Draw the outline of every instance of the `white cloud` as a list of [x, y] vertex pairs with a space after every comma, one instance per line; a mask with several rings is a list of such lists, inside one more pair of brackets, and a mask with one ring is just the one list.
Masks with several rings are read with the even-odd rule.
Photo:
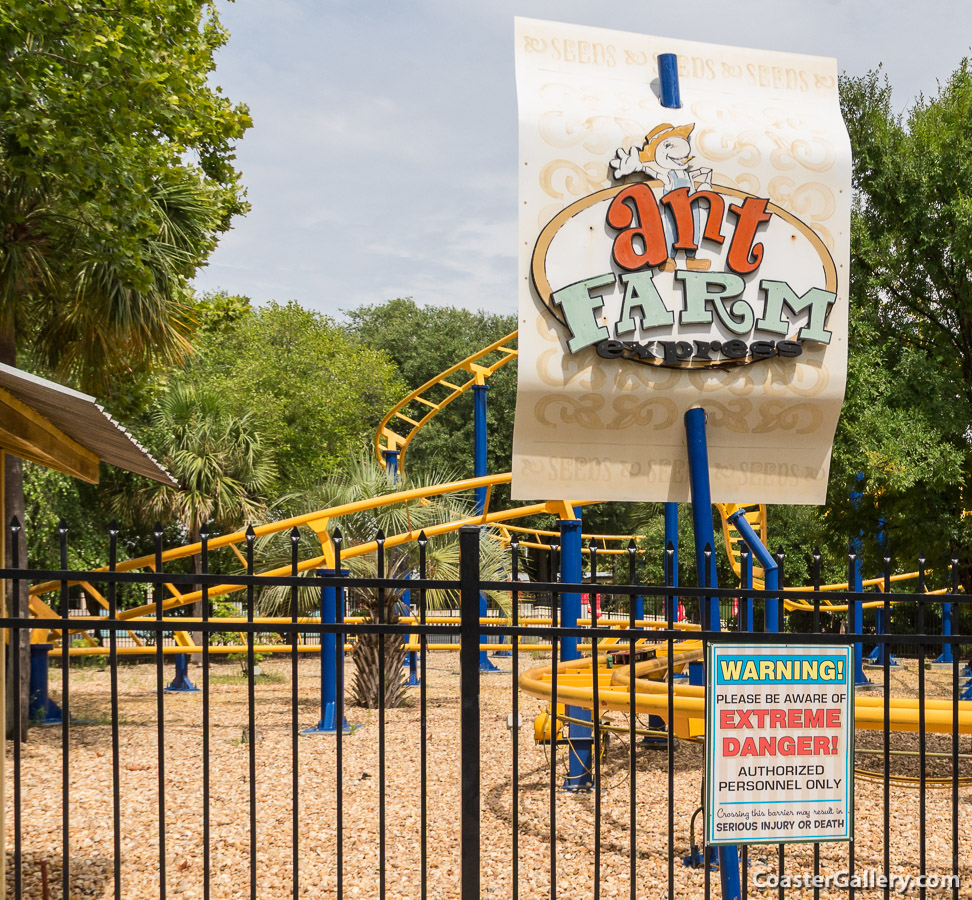
[[272, 3], [237, 3], [220, 8], [232, 37], [219, 56], [216, 78], [232, 99], [250, 104], [256, 126], [240, 144], [238, 156], [254, 209], [227, 234], [196, 282], [201, 289], [221, 287], [262, 301], [293, 298], [334, 315], [357, 304], [412, 294], [417, 301], [514, 311], [516, 232], [516, 107], [513, 68], [513, 15], [520, 15], [691, 39], [837, 57], [841, 68], [858, 75], [884, 61], [901, 110], [921, 91], [931, 93], [969, 51], [972, 5], [935, 0], [916, 6], [903, 0], [861, 0], [827, 3], [700, 0], [690, 6], [634, 3], [606, 4], [592, 0], [422, 0], [363, 4], [346, 0], [276, 0]]

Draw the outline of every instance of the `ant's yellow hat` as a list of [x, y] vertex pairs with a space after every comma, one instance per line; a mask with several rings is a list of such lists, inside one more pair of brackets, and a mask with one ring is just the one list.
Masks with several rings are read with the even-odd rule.
[[639, 158], [642, 163], [646, 163], [654, 161], [657, 148], [661, 141], [672, 136], [688, 139], [695, 126], [691, 123], [675, 127], [669, 123], [664, 123], [655, 127], [650, 133], [646, 135], [644, 147], [639, 153]]

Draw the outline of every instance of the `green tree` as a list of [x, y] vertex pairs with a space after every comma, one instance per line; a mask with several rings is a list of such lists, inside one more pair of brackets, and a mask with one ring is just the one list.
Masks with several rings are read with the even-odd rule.
[[224, 397], [236, 414], [250, 413], [255, 426], [273, 442], [279, 474], [276, 484], [277, 494], [289, 494], [316, 483], [349, 453], [371, 440], [381, 415], [403, 394], [403, 386], [394, 366], [385, 353], [361, 345], [327, 317], [292, 302], [284, 305], [275, 303], [239, 314], [223, 327], [201, 332], [197, 342], [198, 356], [188, 365], [189, 378]]
[[[189, 279], [213, 249], [217, 235], [246, 207], [233, 161], [233, 144], [251, 123], [245, 107], [233, 105], [210, 80], [216, 51], [227, 39], [211, 0], [127, 0], [123, 6], [99, 0], [11, 0], [0, 7], [0, 306], [0, 362], [16, 364], [19, 350], [85, 388], [109, 389], [119, 376], [152, 364], [179, 359], [188, 349], [181, 304]], [[5, 467], [6, 497], [5, 520], [24, 513], [21, 460], [9, 456]], [[27, 686], [21, 698], [22, 719], [26, 725]], [[27, 597], [22, 593], [13, 607], [24, 611]], [[25, 532], [21, 530], [21, 555], [26, 556]]]
[[251, 414], [235, 415], [229, 409], [224, 397], [188, 382], [177, 380], [161, 398], [153, 416], [151, 444], [159, 450], [161, 462], [179, 483], [178, 487], [140, 480], [135, 490], [118, 496], [115, 509], [146, 525], [162, 520], [179, 522], [185, 530], [185, 540], [190, 543], [198, 542], [201, 526], [209, 523], [233, 530], [266, 512], [266, 493], [276, 474], [270, 443], [254, 425]]
[[871, 538], [882, 528], [896, 558], [911, 560], [922, 550], [942, 578], [949, 555], [968, 544], [972, 533], [962, 515], [966, 502], [962, 493], [972, 467], [968, 422], [972, 416], [972, 124], [972, 69], [965, 59], [932, 98], [920, 97], [904, 117], [893, 110], [890, 84], [877, 72], [841, 81], [841, 100], [854, 154], [853, 181], [850, 360], [847, 396], [835, 447], [826, 524], [833, 544], [846, 548], [847, 537], [864, 531], [866, 556], [876, 565], [877, 545]]
[[[409, 390], [413, 390], [464, 359], [517, 329], [516, 316], [453, 308], [420, 306], [410, 298], [397, 298], [378, 305], [360, 307], [347, 313], [353, 333], [366, 345], [386, 351], [401, 371]], [[406, 469], [416, 472], [435, 469], [439, 460], [448, 459], [460, 477], [472, 477], [474, 438], [472, 390], [437, 414], [420, 432], [407, 451]], [[506, 365], [489, 378], [487, 400], [487, 471], [492, 474], [510, 471], [517, 383], [516, 361]], [[600, 504], [583, 508], [585, 532], [628, 533], [632, 530], [630, 504]], [[509, 504], [509, 489], [506, 485], [495, 488], [490, 505], [497, 509]], [[556, 521], [551, 517], [539, 517], [523, 524], [556, 529]]]
[[233, 159], [233, 144], [251, 123], [245, 107], [235, 106], [210, 82], [215, 52], [227, 39], [210, 0], [130, 0], [123, 8], [104, 2], [50, 2], [14, 0], [0, 8], [0, 109], [0, 271], [0, 352], [9, 363], [16, 348], [32, 347], [39, 358], [86, 386], [107, 387], [113, 374], [157, 361], [178, 358], [188, 350], [181, 306], [187, 284], [233, 216], [246, 209]]
[[[115, 495], [112, 504], [115, 513], [148, 528], [155, 522], [178, 523], [183, 530], [182, 540], [187, 543], [199, 542], [202, 526], [212, 524], [223, 530], [236, 530], [265, 515], [267, 491], [273, 483], [276, 472], [269, 441], [255, 428], [249, 414], [235, 415], [228, 408], [224, 397], [184, 381], [176, 381], [161, 398], [153, 414], [152, 445], [158, 448], [161, 462], [177, 481], [178, 487], [140, 479]], [[201, 555], [193, 556], [194, 574], [201, 574]], [[201, 602], [192, 607], [192, 616], [202, 615]]]

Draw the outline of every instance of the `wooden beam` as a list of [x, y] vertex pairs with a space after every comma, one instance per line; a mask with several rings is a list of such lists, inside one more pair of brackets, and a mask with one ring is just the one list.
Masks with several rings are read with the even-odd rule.
[[30, 461], [39, 463], [90, 483], [99, 483], [99, 460], [98, 456], [65, 434], [43, 416], [0, 387], [0, 448]]

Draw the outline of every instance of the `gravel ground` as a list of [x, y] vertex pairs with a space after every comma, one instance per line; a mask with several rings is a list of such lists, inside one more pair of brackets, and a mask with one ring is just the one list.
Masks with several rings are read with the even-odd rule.
[[[70, 833], [72, 898], [113, 897], [110, 704], [108, 673], [85, 667], [71, 672], [72, 713], [91, 722], [72, 727]], [[154, 664], [144, 663], [120, 669], [122, 897], [159, 897], [158, 753]], [[261, 664], [266, 677], [257, 685], [257, 896], [262, 899], [292, 896], [290, 661], [276, 658]], [[249, 897], [248, 745], [243, 741], [248, 709], [246, 684], [213, 684], [211, 742], [212, 898]], [[456, 654], [434, 653], [428, 665], [428, 897], [443, 900], [459, 897], [459, 698]], [[202, 779], [201, 694], [165, 696], [166, 846], [167, 896], [202, 898]], [[512, 694], [509, 659], [496, 659], [505, 674], [482, 677], [482, 897], [511, 897], [511, 736], [507, 726]], [[420, 897], [419, 689], [413, 688], [405, 706], [386, 715], [386, 897]], [[358, 728], [343, 741], [344, 889], [348, 898], [379, 897], [379, 803], [378, 718], [375, 711], [348, 709], [348, 719]], [[60, 728], [35, 728], [23, 750], [23, 844], [25, 897], [41, 898], [40, 859], [48, 859], [52, 899], [61, 897]], [[300, 739], [300, 897], [336, 896], [336, 793], [334, 736]], [[549, 764], [546, 749], [534, 745], [532, 722], [540, 701], [523, 696], [520, 733], [519, 888], [523, 899], [550, 897]], [[667, 752], [637, 746], [637, 897], [663, 898], [667, 889]], [[605, 761], [601, 794], [600, 887], [602, 897], [629, 897], [629, 820], [626, 739], [613, 738]], [[593, 897], [594, 794], [557, 794], [557, 881], [559, 896]], [[675, 897], [704, 898], [704, 871], [683, 867], [678, 860], [689, 852], [689, 821], [701, 795], [702, 747], [681, 741], [675, 753]], [[891, 872], [918, 874], [920, 797], [916, 789], [892, 786], [890, 816]], [[883, 785], [859, 779], [856, 785], [856, 869], [881, 869], [883, 860]], [[951, 791], [930, 789], [926, 795], [927, 872], [951, 871]], [[962, 786], [959, 801], [960, 867], [966, 883], [959, 896], [972, 896], [972, 828], [972, 786]], [[318, 720], [319, 661], [300, 661], [300, 724], [305, 728]], [[822, 873], [834, 873], [848, 867], [847, 844], [823, 844], [820, 849]], [[786, 850], [786, 873], [812, 873], [812, 847], [795, 844]], [[776, 871], [777, 847], [752, 848], [749, 872]], [[892, 673], [894, 696], [916, 695], [914, 666]], [[949, 697], [950, 673], [928, 672], [928, 697]], [[894, 773], [917, 775], [914, 757], [895, 757]], [[950, 760], [932, 759], [928, 774], [950, 775]], [[929, 737], [929, 750], [950, 752], [951, 738]], [[860, 755], [858, 767], [879, 771], [881, 757]], [[917, 747], [914, 736], [894, 734], [895, 749]], [[881, 734], [859, 734], [860, 746], [881, 747]], [[240, 671], [233, 663], [216, 663], [214, 677]], [[847, 897], [847, 889], [821, 890], [821, 897]], [[812, 891], [790, 889], [787, 898], [813, 897]], [[521, 669], [537, 666], [537, 658], [524, 653]], [[8, 782], [8, 821], [12, 830], [12, 785]], [[972, 753], [972, 738], [962, 737], [962, 753]], [[7, 851], [8, 882], [12, 887], [12, 851]], [[712, 895], [719, 898], [718, 873], [712, 874]], [[972, 775], [972, 760], [964, 760], [962, 775]], [[864, 890], [857, 897], [879, 897], [881, 892]], [[776, 896], [750, 887], [750, 896]], [[190, 673], [198, 685], [201, 671], [193, 665]], [[14, 768], [8, 742], [8, 773]]]

